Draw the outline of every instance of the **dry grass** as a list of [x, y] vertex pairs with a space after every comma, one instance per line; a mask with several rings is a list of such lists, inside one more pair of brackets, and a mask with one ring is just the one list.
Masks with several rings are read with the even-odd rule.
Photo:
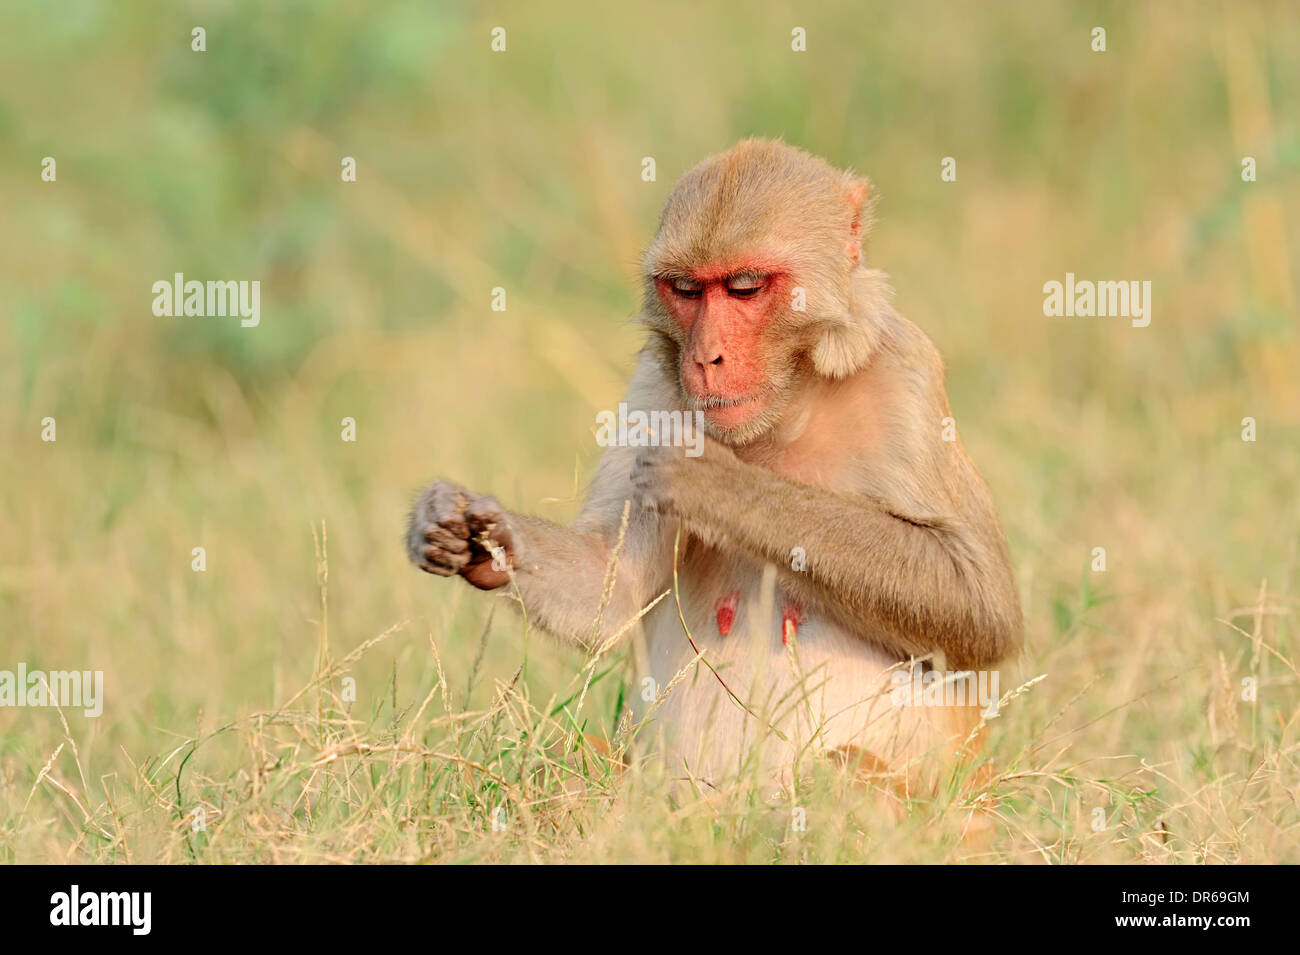
[[[588, 18], [578, 6], [522, 4], [487, 15], [409, 3], [256, 16], [243, 3], [145, 14], [82, 1], [57, 16], [30, 4], [0, 12], [0, 188], [9, 224], [0, 270], [0, 665], [104, 670], [105, 715], [0, 709], [0, 858], [7, 861], [1300, 862], [1300, 648], [1296, 626], [1300, 403], [1295, 212], [1300, 205], [1300, 18], [1282, 4], [906, 7], [867, 23], [847, 5], [812, 15], [761, 3], [739, 20], [694, 4], [661, 19]], [[620, 646], [595, 665], [530, 633], [503, 604], [411, 569], [399, 544], [406, 505], [417, 486], [442, 473], [550, 518], [570, 518], [595, 457], [594, 413], [616, 403], [637, 346], [635, 264], [669, 180], [698, 158], [748, 134], [780, 135], [872, 176], [883, 195], [869, 257], [894, 275], [899, 304], [943, 349], [961, 435], [999, 500], [1022, 590], [1028, 637], [1015, 682], [1032, 684], [991, 725], [991, 777], [894, 810], [825, 764], [775, 801], [760, 779], [739, 778], [711, 793], [670, 786], [656, 767], [619, 775], [579, 730], [620, 738], [619, 703], [630, 675]], [[261, 327], [151, 316], [150, 283], [178, 271], [197, 278], [261, 278]], [[1041, 285], [1064, 275], [1153, 281], [1153, 323], [1043, 318]], [[960, 842], [973, 804], [995, 807], [999, 825], [987, 848]], [[493, 60], [485, 39], [498, 18], [509, 27], [510, 53]], [[207, 22], [209, 53], [187, 51], [192, 17]], [[809, 28], [809, 53], [788, 53], [791, 23]], [[341, 156], [358, 156], [360, 182], [338, 182]], [[1109, 27], [1108, 53], [1086, 50], [1095, 22]], [[939, 158], [958, 157], [958, 182], [939, 182]], [[44, 155], [59, 159], [58, 183], [38, 181]], [[1259, 182], [1240, 182], [1243, 155], [1258, 158]], [[657, 157], [659, 182], [640, 181], [642, 156]], [[492, 287], [508, 289], [508, 312], [487, 309]], [[343, 416], [358, 420], [356, 444], [338, 440]], [[44, 416], [58, 419], [58, 442], [38, 440]], [[1244, 416], [1258, 420], [1258, 442], [1239, 440]], [[207, 572], [190, 571], [194, 546], [207, 548]], [[1107, 572], [1088, 566], [1095, 546], [1107, 548]], [[1258, 683], [1258, 702], [1240, 699], [1246, 677]]]

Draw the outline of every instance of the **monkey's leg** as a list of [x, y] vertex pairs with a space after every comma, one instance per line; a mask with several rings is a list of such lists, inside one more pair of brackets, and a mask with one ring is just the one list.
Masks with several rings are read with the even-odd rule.
[[944, 738], [927, 752], [897, 754], [893, 760], [887, 760], [865, 749], [850, 744], [831, 750], [828, 757], [851, 773], [853, 784], [876, 792], [893, 817], [900, 822], [905, 818], [907, 802], [915, 798], [928, 799], [938, 797], [942, 788], [956, 782], [959, 787], [946, 811], [958, 819], [961, 829], [961, 845], [968, 850], [988, 850], [996, 826], [990, 794], [986, 790], [993, 777], [993, 767], [986, 762], [969, 768], [979, 761], [985, 745], [986, 730], [979, 726], [981, 715], [979, 706], [935, 707], [932, 713], [935, 729]]

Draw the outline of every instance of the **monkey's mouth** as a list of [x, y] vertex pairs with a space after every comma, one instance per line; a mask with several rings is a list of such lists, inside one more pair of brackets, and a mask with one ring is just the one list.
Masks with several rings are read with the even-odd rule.
[[740, 406], [757, 400], [759, 396], [752, 395], [731, 398], [719, 396], [706, 396], [694, 399], [703, 410]]
[[746, 423], [761, 411], [767, 402], [767, 396], [762, 392], [744, 396], [694, 395], [690, 396], [693, 409], [703, 411], [708, 421], [716, 427], [723, 429], [736, 428]]

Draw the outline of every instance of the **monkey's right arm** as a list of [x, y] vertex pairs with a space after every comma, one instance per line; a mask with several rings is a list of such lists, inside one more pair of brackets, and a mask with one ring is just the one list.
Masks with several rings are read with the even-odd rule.
[[[656, 516], [634, 506], [614, 570], [614, 583], [604, 610], [600, 610], [621, 524], [622, 506], [633, 456], [627, 448], [612, 448], [607, 452], [583, 511], [571, 529], [533, 516], [506, 513], [493, 497], [477, 495], [449, 482], [436, 482], [418, 498], [408, 526], [407, 545], [411, 560], [423, 570], [443, 577], [458, 574], [480, 589], [493, 590], [508, 586], [512, 570], [528, 620], [558, 637], [588, 649], [613, 635], [666, 587], [671, 570], [671, 541], [665, 554], [665, 535]], [[500, 548], [496, 555], [488, 549], [487, 541]]]
[[[424, 571], [442, 576], [461, 575], [474, 586], [488, 591], [506, 587], [511, 577], [481, 542], [488, 538], [502, 548], [514, 574], [524, 609], [531, 622], [560, 638], [588, 648], [610, 637], [671, 584], [674, 525], [667, 526], [661, 517], [633, 504], [617, 563], [613, 589], [601, 612], [610, 561], [618, 542], [625, 501], [632, 497], [632, 476], [638, 448], [613, 445], [603, 454], [581, 513], [571, 528], [534, 517], [506, 513], [495, 499], [474, 494], [454, 484], [439, 481], [417, 499], [406, 538], [410, 559]], [[673, 408], [677, 399], [653, 352], [643, 351], [625, 401], [630, 408]], [[600, 611], [600, 631], [594, 627]]]

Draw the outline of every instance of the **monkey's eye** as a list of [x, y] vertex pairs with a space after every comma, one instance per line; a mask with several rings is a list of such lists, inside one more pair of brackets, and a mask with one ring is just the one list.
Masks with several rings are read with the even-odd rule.
[[765, 286], [764, 276], [752, 273], [743, 273], [728, 278], [726, 284], [728, 292], [733, 297], [747, 298], [755, 295]]
[[678, 295], [685, 298], [698, 298], [702, 293], [703, 287], [703, 283], [693, 279], [684, 277], [673, 278], [672, 283], [673, 292]]

